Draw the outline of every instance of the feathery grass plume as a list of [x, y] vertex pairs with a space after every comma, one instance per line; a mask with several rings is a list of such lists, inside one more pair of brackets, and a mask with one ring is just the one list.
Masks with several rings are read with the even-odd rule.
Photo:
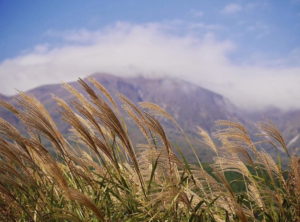
[[147, 102], [140, 102], [139, 105], [143, 108], [149, 110], [155, 114], [163, 117], [171, 121], [181, 133], [194, 154], [200, 166], [202, 167], [202, 164], [196, 152], [194, 147], [191, 142], [189, 138], [183, 129], [173, 117], [172, 115], [171, 115], [164, 109], [158, 105], [153, 103]]
[[[231, 158], [225, 157], [227, 158], [219, 158], [221, 157], [216, 158], [215, 163], [215, 169], [219, 170], [219, 171], [223, 172], [223, 175], [225, 175], [225, 172], [231, 173], [234, 172], [238, 173], [243, 176], [243, 182], [244, 182], [247, 193], [248, 196], [257, 204], [259, 208], [265, 208], [264, 203], [262, 199], [261, 192], [259, 189], [259, 185], [254, 176], [249, 170], [247, 166], [236, 156], [232, 156]], [[251, 191], [250, 189], [251, 186]]]
[[[82, 118], [75, 114], [72, 110], [67, 104], [66, 102], [59, 98], [54, 98], [59, 106], [63, 109], [62, 113], [64, 120], [70, 124], [73, 128], [73, 129], [77, 131], [78, 134], [77, 134], [81, 139], [83, 141], [91, 147], [97, 155], [100, 155], [97, 147], [94, 140], [93, 141], [93, 136], [91, 135], [87, 125], [83, 122]], [[108, 154], [109, 154], [108, 150], [107, 153]]]
[[24, 163], [25, 161], [27, 162], [31, 162], [31, 160], [27, 153], [25, 153], [14, 144], [12, 144], [0, 138], [0, 155], [13, 163], [20, 166], [21, 167], [25, 170], [27, 170], [27, 169]]
[[293, 196], [291, 205], [295, 205], [294, 207], [295, 215], [298, 221], [300, 221], [300, 157], [294, 156], [292, 157], [291, 158], [291, 163], [290, 181], [291, 179], [290, 184], [289, 182], [292, 191], [295, 196]]
[[[176, 121], [163, 109], [153, 103], [140, 103], [141, 109], [124, 96], [120, 96], [125, 110], [146, 138], [146, 144], [133, 145], [125, 123], [121, 121], [123, 114], [117, 108], [117, 103], [103, 86], [92, 80], [93, 88], [83, 81], [78, 80], [89, 96], [88, 99], [71, 85], [64, 85], [75, 98], [68, 104], [60, 98], [55, 99], [61, 107], [64, 119], [72, 129], [73, 133], [68, 141], [57, 127], [50, 115], [40, 102], [33, 98], [21, 93], [18, 99], [20, 106], [15, 107], [5, 102], [0, 103], [24, 123], [26, 132], [22, 134], [18, 129], [0, 117], [0, 221], [183, 221], [300, 221], [300, 215], [300, 178], [300, 168], [299, 157], [290, 153], [289, 163], [283, 169], [266, 152], [256, 149], [256, 144], [260, 143], [262, 149], [265, 144], [260, 141], [254, 143], [245, 127], [238, 123], [227, 121], [221, 121], [216, 136], [223, 143], [214, 142], [208, 133], [202, 129], [198, 129], [203, 143], [209, 146], [217, 155], [213, 163], [197, 166], [187, 162], [183, 155], [181, 162], [176, 156], [167, 135], [159, 121], [155, 117], [159, 115], [175, 123]], [[263, 127], [268, 138], [275, 144], [285, 147], [284, 141], [278, 130], [269, 127]], [[159, 138], [153, 141], [154, 136]]]
[[166, 148], [168, 154], [169, 164], [169, 168], [171, 174], [172, 172], [171, 154], [172, 155], [171, 145], [164, 130], [162, 126], [157, 119], [153, 117], [153, 116], [149, 114], [144, 112], [145, 120], [146, 120], [145, 122], [149, 128], [155, 132], [161, 139], [163, 143], [165, 148]]
[[275, 144], [279, 144], [290, 158], [291, 156], [289, 153], [289, 152], [288, 148], [283, 137], [275, 125], [271, 123], [260, 123], [259, 126], [262, 132], [262, 136], [266, 137], [267, 141], [271, 144], [276, 148], [278, 148], [278, 145]]
[[145, 122], [149, 128], [158, 134], [162, 140], [163, 143], [166, 148], [167, 151], [170, 156], [171, 150], [171, 146], [166, 134], [162, 126], [158, 120], [155, 117], [148, 113], [144, 112], [143, 114], [145, 118]]
[[217, 154], [218, 154], [218, 151], [216, 146], [214, 142], [210, 136], [207, 131], [206, 131], [202, 128], [198, 126], [197, 128], [198, 132], [198, 133], [201, 137], [202, 138], [201, 142], [211, 149], [211, 150]]
[[[155, 132], [161, 139], [164, 145], [165, 150], [166, 148], [169, 165], [169, 169], [170, 173], [174, 172], [174, 164], [172, 164], [172, 156], [174, 156], [172, 151], [171, 150], [171, 145], [167, 137], [163, 128], [159, 122], [152, 116], [144, 111], [141, 110], [129, 100], [129, 99], [122, 95], [120, 95], [121, 100], [122, 100], [125, 105], [124, 108], [132, 119], [133, 119], [149, 143], [150, 141], [150, 137], [152, 137], [153, 136], [151, 132]], [[157, 150], [158, 146], [154, 141], [154, 146]]]
[[42, 149], [42, 152], [34, 152], [34, 160], [40, 168], [41, 169], [44, 171], [45, 175], [47, 175], [53, 178], [54, 178], [55, 182], [60, 186], [60, 188], [64, 189], [68, 186], [66, 181], [63, 175], [63, 173], [58, 165], [58, 164], [50, 155], [38, 141], [31, 141], [32, 145], [36, 147], [39, 147], [38, 151], [41, 151]]
[[[172, 155], [170, 159], [173, 165], [173, 175], [170, 174], [167, 163], [169, 159], [169, 156], [167, 152], [164, 148], [160, 146], [155, 148], [153, 145], [145, 144], [140, 144], [139, 149], [138, 158], [141, 171], [144, 177], [148, 182], [148, 193], [152, 182], [153, 183], [158, 184], [162, 184], [171, 182], [175, 183], [179, 183], [180, 179], [180, 174], [178, 168], [183, 166], [182, 164], [174, 154]], [[170, 176], [174, 177], [174, 181], [168, 181]]]
[[[71, 154], [70, 157], [74, 165], [78, 166], [81, 168], [85, 169], [85, 173], [89, 176], [90, 176], [90, 179], [94, 179], [96, 173], [100, 175], [104, 175], [106, 170], [105, 169], [105, 168], [95, 162], [89, 154], [84, 151], [81, 151], [79, 155]], [[93, 171], [90, 170], [90, 168], [93, 168]]]
[[41, 133], [49, 139], [56, 149], [58, 149], [63, 156], [65, 155], [65, 150], [67, 147], [67, 143], [55, 124], [50, 115], [43, 105], [36, 99], [27, 95], [24, 93], [20, 93], [17, 99], [18, 102], [21, 106], [23, 110], [21, 111], [19, 110], [18, 118], [23, 121], [24, 124], [31, 129], [35, 130]]
[[254, 154], [254, 156], [258, 156], [258, 151], [255, 144], [252, 140], [249, 134], [247, 129], [240, 123], [236, 123], [231, 121], [227, 121], [221, 120], [222, 121], [217, 121], [217, 126], [221, 127], [222, 128], [218, 129], [215, 135], [221, 141], [223, 145], [223, 148], [227, 149], [232, 152], [229, 154], [237, 155], [249, 164], [251, 164], [252, 167], [256, 169], [256, 165], [253, 159], [253, 155], [251, 154]]
[[79, 112], [81, 114], [96, 128], [106, 143], [107, 143], [107, 139], [104, 134], [102, 129], [99, 124], [95, 118], [93, 114], [93, 110], [94, 108], [86, 98], [72, 86], [68, 84], [64, 84], [64, 87], [72, 94], [77, 98], [79, 102], [75, 101], [72, 102], [72, 104]]
[[131, 119], [133, 120], [139, 129], [142, 134], [149, 144], [152, 142], [150, 138], [152, 136], [148, 135], [149, 133], [146, 127], [144, 124], [145, 121], [138, 116], [129, 105], [125, 104], [124, 103], [123, 108]]
[[[232, 156], [231, 158], [225, 157], [217, 157], [215, 160], [215, 169], [226, 171], [231, 172], [236, 172], [240, 174], [244, 175], [248, 178], [251, 179], [252, 176], [250, 172], [246, 166], [239, 158]], [[221, 166], [223, 167], [220, 167]]]
[[230, 121], [225, 120], [221, 120], [216, 122], [216, 124], [220, 127], [224, 127], [217, 131], [216, 135], [223, 143], [223, 141], [230, 142], [234, 144], [238, 144], [241, 145], [245, 144], [246, 145], [251, 149], [253, 153], [256, 153], [257, 151], [256, 147], [251, 138], [247, 130], [242, 124]]
[[154, 112], [159, 115], [160, 115], [173, 122], [175, 125], [176, 126], [180, 128], [179, 124], [177, 122], [168, 112], [158, 105], [153, 103], [147, 102], [140, 102], [139, 104], [142, 108], [150, 110]]
[[144, 191], [144, 182], [142, 177], [140, 171], [134, 149], [133, 148], [130, 140], [124, 128], [118, 118], [114, 112], [106, 102], [98, 96], [97, 95], [92, 88], [88, 86], [88, 84], [83, 81], [84, 80], [79, 79], [79, 82], [81, 85], [90, 96], [93, 101], [93, 103], [100, 109], [98, 110], [93, 110], [95, 115], [100, 119], [106, 127], [110, 129], [113, 135], [118, 137], [120, 139], [133, 162], [135, 170], [136, 170], [139, 177], [140, 182], [143, 189]]
[[69, 199], [79, 202], [82, 205], [92, 210], [100, 221], [104, 221], [104, 215], [91, 200], [83, 194], [77, 191], [78, 190], [71, 189], [69, 188], [66, 193]]
[[[180, 126], [176, 120], [166, 111], [162, 108], [156, 104], [155, 104], [148, 102], [141, 102], [139, 103], [142, 108], [149, 110], [155, 114], [163, 117], [171, 121], [177, 128], [181, 133], [185, 139], [187, 143], [191, 149], [202, 171], [204, 170], [203, 165], [200, 160], [198, 156], [194, 147], [190, 141], [189, 137], [187, 136], [185, 132]], [[210, 138], [206, 138], [209, 144], [208, 144], [213, 151], [217, 151], [216, 147], [208, 134], [204, 135]], [[205, 181], [209, 184], [207, 185], [210, 186], [208, 181]], [[219, 153], [217, 152], [216, 152], [217, 154]]]
[[97, 116], [103, 123], [106, 127], [110, 129], [114, 136], [118, 136], [122, 142], [124, 146], [125, 146], [133, 161], [137, 159], [136, 158], [128, 137], [128, 136], [125, 131], [118, 118], [113, 111], [105, 101], [99, 97], [97, 95], [92, 88], [89, 87], [84, 81], [80, 79], [79, 82], [84, 88], [91, 97], [94, 103], [99, 109], [93, 109], [93, 114]]
[[121, 94], [119, 94], [119, 98], [120, 98], [123, 104], [123, 108], [135, 123], [138, 127], [148, 142], [149, 143], [150, 143], [151, 131], [148, 130], [145, 123], [146, 121], [146, 119], [142, 111], [131, 101], [125, 96]]
[[29, 154], [29, 152], [24, 142], [25, 140], [23, 136], [20, 133], [13, 125], [1, 118], [0, 119], [0, 135], [2, 135], [8, 139], [14, 141], [16, 141], [19, 146], [28, 154]]
[[[224, 186], [214, 177], [203, 169], [202, 168], [198, 169], [197, 168], [192, 170], [192, 175], [195, 182], [191, 184], [191, 189], [195, 191], [199, 197], [200, 198], [207, 201], [213, 201], [216, 203], [212, 207], [216, 209], [219, 208], [226, 209], [232, 213], [230, 214], [234, 214], [234, 212], [230, 209], [231, 207], [230, 202], [227, 201], [226, 189], [224, 189]], [[216, 201], [214, 200], [217, 199]]]
[[230, 204], [234, 205], [233, 206], [233, 209], [237, 216], [242, 222], [246, 222], [248, 221], [243, 208], [242, 207], [237, 201], [236, 196], [230, 185], [224, 175], [217, 170], [214, 172], [216, 173], [218, 177], [224, 185], [229, 194], [230, 200]]
[[241, 146], [232, 146], [232, 144], [225, 144], [225, 148], [226, 146], [227, 150], [229, 150], [231, 154], [236, 155], [244, 162], [247, 164], [252, 165], [250, 166], [255, 166], [255, 162], [245, 147]]
[[[64, 83], [63, 86], [65, 89], [79, 100], [82, 106], [83, 106], [90, 111], [90, 106], [91, 106], [87, 99], [76, 89], [74, 87], [67, 83]], [[53, 96], [55, 96], [54, 94]]]
[[300, 196], [300, 158], [294, 156], [293, 158], [292, 156], [291, 163], [291, 176], [293, 181], [293, 185], [295, 189], [295, 194], [299, 196]]
[[16, 116], [19, 112], [17, 108], [16, 108], [11, 104], [7, 102], [0, 99], [0, 107], [3, 107], [12, 113], [14, 113]]
[[86, 124], [86, 125], [90, 125], [96, 129], [98, 129], [97, 130], [99, 134], [105, 142], [107, 145], [107, 139], [105, 133], [103, 132], [103, 128], [97, 121], [93, 114], [93, 111], [94, 107], [91, 107], [90, 110], [88, 109], [83, 105], [75, 101], [73, 101], [72, 104], [75, 108], [90, 124]]
[[105, 97], [109, 100], [116, 110], [117, 112], [118, 108], [117, 104], [113, 98], [104, 86], [97, 81], [93, 78], [88, 78], [88, 81], [92, 83], [95, 87], [103, 93]]
[[275, 162], [273, 158], [267, 153], [264, 151], [260, 151], [259, 154], [259, 162], [263, 164], [265, 171], [266, 169], [268, 173], [270, 178], [274, 181], [275, 181], [277, 177], [286, 189], [286, 182], [283, 176], [281, 171], [278, 166]]

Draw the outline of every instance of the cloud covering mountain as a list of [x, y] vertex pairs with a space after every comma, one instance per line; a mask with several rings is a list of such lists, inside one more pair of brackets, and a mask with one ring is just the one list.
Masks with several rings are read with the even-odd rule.
[[[64, 32], [48, 31], [47, 35], [61, 39], [62, 44], [50, 45], [45, 44], [37, 45], [33, 50], [28, 50], [20, 55], [3, 61], [0, 65], [1, 93], [13, 95], [17, 90], [26, 90], [44, 84], [75, 80], [79, 76], [83, 77], [91, 73], [98, 72], [117, 73], [121, 76], [143, 75], [148, 77], [167, 76], [178, 77], [212, 90], [226, 96], [235, 104], [246, 109], [260, 109], [273, 106], [283, 109], [300, 108], [300, 79], [300, 67], [279, 65], [280, 61], [245, 64], [236, 64], [230, 56], [238, 50], [243, 50], [231, 41], [218, 39], [211, 31], [222, 27], [215, 26], [202, 23], [189, 23], [181, 21], [170, 21], [168, 22], [137, 24], [120, 22], [95, 31], [84, 29]], [[179, 32], [184, 29], [184, 33]], [[285, 58], [281, 61], [289, 60]]]

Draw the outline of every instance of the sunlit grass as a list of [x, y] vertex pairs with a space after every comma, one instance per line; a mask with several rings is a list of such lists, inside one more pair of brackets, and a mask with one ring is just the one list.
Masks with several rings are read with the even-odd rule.
[[[215, 160], [209, 166], [196, 157], [197, 163], [192, 164], [187, 162], [183, 155], [175, 155], [172, 144], [156, 116], [161, 116], [171, 121], [178, 130], [186, 139], [187, 144], [191, 144], [188, 137], [172, 117], [157, 105], [149, 103], [134, 104], [124, 96], [120, 96], [123, 110], [119, 110], [117, 103], [104, 87], [94, 80], [89, 80], [93, 87], [86, 82], [78, 80], [89, 97], [84, 96], [69, 85], [64, 85], [75, 97], [70, 105], [59, 98], [54, 98], [60, 107], [63, 119], [71, 126], [72, 137], [66, 138], [59, 130], [47, 111], [39, 101], [25, 94], [20, 94], [18, 98], [19, 109], [2, 101], [1, 105], [12, 112], [26, 127], [26, 135], [21, 134], [17, 129], [5, 120], [0, 119], [0, 221], [288, 221], [300, 221], [300, 158], [289, 153], [283, 138], [276, 128], [270, 124], [261, 124], [258, 129], [261, 140], [254, 143], [246, 128], [240, 124], [228, 121], [219, 121], [217, 130], [213, 138], [204, 130], [199, 127], [199, 139], [215, 153]], [[282, 148], [288, 157], [288, 168], [282, 169], [281, 164], [274, 161], [270, 155], [257, 147], [267, 143]], [[125, 124], [125, 113], [130, 117], [144, 137], [144, 144], [134, 144]], [[190, 145], [194, 152], [197, 147]]]

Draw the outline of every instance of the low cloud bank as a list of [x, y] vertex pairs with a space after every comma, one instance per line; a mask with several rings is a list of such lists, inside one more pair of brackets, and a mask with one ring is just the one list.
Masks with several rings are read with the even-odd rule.
[[114, 25], [98, 31], [80, 30], [61, 33], [50, 32], [47, 34], [64, 39], [64, 44], [59, 47], [52, 47], [46, 44], [36, 46], [33, 50], [14, 58], [8, 59], [0, 63], [0, 92], [9, 95], [15, 94], [17, 90], [26, 90], [43, 84], [60, 83], [66, 81], [74, 81], [79, 77], [83, 77], [96, 72], [102, 72], [111, 73], [122, 76], [143, 75], [150, 77], [165, 76], [170, 76], [184, 79], [222, 94], [239, 106], [246, 109], [261, 109], [273, 106], [284, 109], [300, 108], [300, 67], [270, 67], [259, 65], [237, 65], [232, 63], [230, 59], [230, 53], [237, 49], [233, 42], [217, 40], [208, 30], [201, 37], [193, 34], [193, 30], [187, 31], [185, 35], [178, 34], [172, 24], [166, 24], [152, 23], [140, 25], [125, 23], [118, 23]]

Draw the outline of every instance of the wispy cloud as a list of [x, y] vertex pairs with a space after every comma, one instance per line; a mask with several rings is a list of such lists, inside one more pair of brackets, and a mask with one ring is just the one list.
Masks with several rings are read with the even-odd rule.
[[[184, 79], [220, 93], [232, 100], [236, 104], [245, 108], [259, 109], [269, 106], [275, 106], [286, 109], [295, 107], [300, 108], [300, 75], [300, 67], [269, 67], [262, 65], [236, 65], [231, 62], [230, 55], [234, 50], [238, 50], [237, 46], [231, 41], [221, 41], [216, 39], [213, 33], [202, 27], [205, 34], [195, 36], [193, 30], [184, 35], [179, 30], [175, 31], [181, 23], [177, 21], [169, 24], [165, 23], [151, 23], [140, 25], [125, 23], [118, 23], [101, 30], [95, 31], [83, 30], [64, 32], [59, 35], [67, 41], [63, 46], [53, 48], [46, 44], [37, 46], [31, 51], [14, 58], [3, 61], [0, 65], [0, 89], [2, 93], [15, 94], [15, 89], [24, 90], [44, 84], [57, 83], [76, 80], [79, 76], [83, 77], [95, 72], [106, 72], [122, 76], [143, 75], [152, 77], [165, 75]], [[299, 54], [295, 51], [294, 56]]]
[[200, 17], [204, 16], [204, 12], [199, 10], [192, 9], [191, 11], [190, 9], [190, 15], [191, 13], [192, 17]]
[[239, 12], [243, 9], [241, 5], [235, 3], [231, 3], [227, 5], [220, 11], [224, 14], [233, 14]]
[[44, 34], [49, 37], [58, 38], [66, 41], [73, 42], [80, 42], [84, 43], [85, 42], [90, 42], [88, 43], [94, 42], [101, 36], [101, 32], [99, 31], [92, 31], [84, 29], [81, 29], [77, 30], [71, 30], [63, 31], [49, 30]]
[[224, 29], [225, 28], [221, 25], [215, 24], [209, 24], [201, 22], [197, 22], [193, 23], [186, 23], [186, 28], [189, 30], [198, 30], [196, 29], [203, 31], [215, 31]]
[[246, 27], [246, 30], [250, 32], [255, 32], [256, 34], [256, 38], [259, 39], [268, 35], [269, 33], [270, 35], [271, 29], [270, 25], [265, 24], [261, 22], [255, 22], [255, 23]]

